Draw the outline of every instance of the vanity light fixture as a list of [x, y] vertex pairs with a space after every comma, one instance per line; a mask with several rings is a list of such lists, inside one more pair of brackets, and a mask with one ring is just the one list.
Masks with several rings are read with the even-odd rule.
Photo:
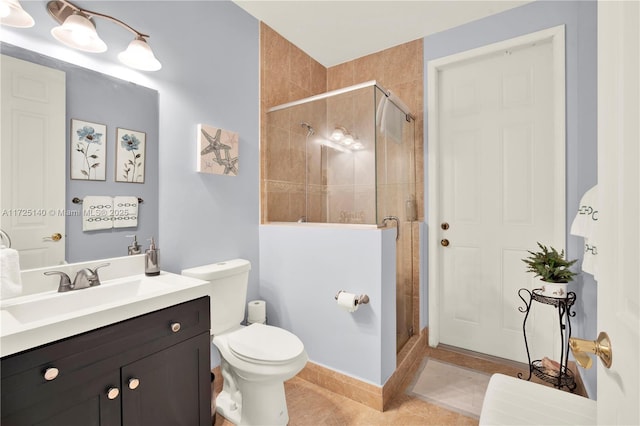
[[23, 9], [18, 0], [0, 0], [0, 24], [20, 28], [28, 28], [34, 26], [34, 19]]
[[51, 16], [61, 25], [52, 29], [51, 34], [59, 41], [68, 46], [82, 51], [99, 53], [107, 50], [107, 45], [102, 41], [97, 33], [94, 18], [98, 17], [106, 19], [117, 24], [135, 34], [135, 38], [124, 51], [118, 55], [119, 60], [127, 66], [144, 71], [156, 71], [160, 69], [161, 65], [154, 55], [146, 40], [150, 35], [141, 33], [119, 19], [100, 13], [81, 8], [66, 0], [55, 0], [47, 2], [47, 9]]

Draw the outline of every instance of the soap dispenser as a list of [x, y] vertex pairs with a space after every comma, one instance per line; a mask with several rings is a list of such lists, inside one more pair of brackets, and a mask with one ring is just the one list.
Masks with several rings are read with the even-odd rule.
[[133, 240], [132, 243], [128, 247], [128, 255], [134, 255], [141, 254], [141, 246], [138, 244], [136, 235], [127, 235], [127, 237], [131, 238], [132, 236]]
[[160, 274], [159, 257], [159, 249], [156, 248], [155, 242], [152, 236], [149, 249], [145, 253], [145, 275], [150, 276], [156, 276]]

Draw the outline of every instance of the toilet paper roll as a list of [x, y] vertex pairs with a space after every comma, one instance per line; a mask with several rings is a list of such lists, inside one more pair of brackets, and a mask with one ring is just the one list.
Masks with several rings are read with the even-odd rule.
[[358, 309], [357, 298], [359, 297], [352, 293], [348, 293], [343, 291], [338, 294], [337, 303], [341, 308], [349, 312], [354, 312]]
[[266, 302], [263, 300], [254, 300], [249, 302], [248, 303], [248, 313], [247, 322], [251, 324], [253, 323], [257, 323], [266, 324]]

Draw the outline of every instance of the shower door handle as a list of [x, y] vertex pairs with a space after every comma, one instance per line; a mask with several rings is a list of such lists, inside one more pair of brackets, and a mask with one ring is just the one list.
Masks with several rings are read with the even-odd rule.
[[396, 241], [398, 241], [400, 233], [400, 222], [398, 217], [396, 216], [387, 216], [385, 217], [384, 217], [382, 222], [385, 227], [387, 222], [387, 221], [391, 220], [395, 221], [396, 229]]

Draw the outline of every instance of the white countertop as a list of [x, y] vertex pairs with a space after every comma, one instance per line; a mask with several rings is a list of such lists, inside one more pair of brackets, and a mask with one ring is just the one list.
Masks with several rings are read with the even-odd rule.
[[1, 302], [0, 325], [0, 357], [9, 355], [141, 315], [204, 296], [211, 295], [209, 282], [162, 271], [158, 276], [148, 277], [143, 274], [133, 275], [103, 281], [100, 286], [60, 293], [53, 290], [7, 299]]

